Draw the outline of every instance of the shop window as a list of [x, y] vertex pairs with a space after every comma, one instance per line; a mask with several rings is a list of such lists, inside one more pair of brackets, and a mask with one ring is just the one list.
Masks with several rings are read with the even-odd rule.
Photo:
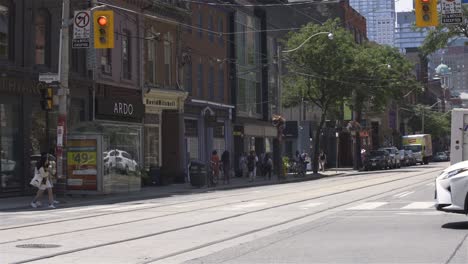
[[50, 44], [49, 37], [50, 25], [50, 13], [46, 10], [42, 9], [37, 12], [35, 19], [34, 29], [35, 33], [35, 65], [43, 65], [48, 64], [48, 48]]
[[7, 103], [0, 102], [0, 182], [0, 193], [15, 190], [20, 190], [23, 185], [23, 175], [28, 175], [22, 171], [22, 154], [23, 148], [19, 145], [20, 139], [19, 118], [20, 118], [18, 114], [20, 109], [18, 102], [14, 100]]
[[185, 125], [185, 133], [187, 153], [189, 159], [192, 160], [198, 160], [199, 158], [199, 148], [198, 127], [198, 121], [196, 120], [187, 119], [184, 121]]
[[145, 165], [146, 169], [150, 169], [152, 167], [156, 167], [160, 166], [160, 127], [158, 126], [145, 126]]

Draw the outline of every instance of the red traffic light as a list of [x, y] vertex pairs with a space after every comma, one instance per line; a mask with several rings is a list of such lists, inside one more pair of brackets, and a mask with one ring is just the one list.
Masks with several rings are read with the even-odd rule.
[[431, 1], [429, 0], [421, 0], [422, 3], [429, 3]]
[[97, 22], [100, 26], [104, 26], [103, 27], [107, 25], [108, 21], [108, 20], [106, 16], [101, 16], [97, 19]]

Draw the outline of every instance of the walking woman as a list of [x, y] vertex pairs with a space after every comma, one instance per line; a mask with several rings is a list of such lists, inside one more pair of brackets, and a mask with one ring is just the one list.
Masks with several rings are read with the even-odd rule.
[[35, 170], [35, 175], [30, 184], [38, 188], [37, 194], [33, 200], [30, 205], [34, 208], [41, 206], [41, 202], [39, 200], [42, 196], [45, 190], [47, 189], [48, 193], [49, 206], [48, 207], [52, 209], [56, 207], [53, 205], [59, 203], [54, 200], [53, 193], [52, 189], [53, 187], [51, 180], [52, 174], [52, 167], [49, 162], [48, 158], [48, 154], [44, 154], [38, 162], [37, 162]]

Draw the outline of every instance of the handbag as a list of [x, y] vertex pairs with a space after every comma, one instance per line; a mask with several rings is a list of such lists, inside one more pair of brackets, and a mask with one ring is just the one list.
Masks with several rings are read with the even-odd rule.
[[42, 182], [44, 179], [40, 174], [37, 169], [36, 167], [35, 169], [34, 176], [32, 180], [30, 181], [30, 185], [31, 185], [38, 188], [41, 186]]

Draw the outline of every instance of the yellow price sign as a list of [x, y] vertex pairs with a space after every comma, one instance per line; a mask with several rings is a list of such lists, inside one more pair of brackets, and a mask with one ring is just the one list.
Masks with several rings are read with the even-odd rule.
[[95, 152], [68, 152], [68, 164], [71, 165], [96, 165], [97, 157], [96, 159], [97, 153]]

